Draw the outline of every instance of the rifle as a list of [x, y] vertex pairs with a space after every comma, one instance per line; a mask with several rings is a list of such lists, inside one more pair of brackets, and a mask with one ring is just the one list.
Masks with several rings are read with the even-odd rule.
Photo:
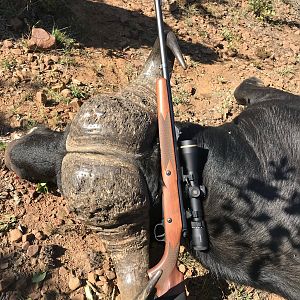
[[158, 112], [158, 121], [161, 161], [161, 168], [163, 185], [162, 190], [162, 201], [164, 217], [165, 247], [163, 256], [158, 264], [148, 271], [149, 278], [153, 277], [156, 273], [162, 271], [162, 273], [156, 285], [156, 294], [158, 297], [163, 296], [176, 296], [172, 299], [186, 299], [185, 288], [183, 282], [183, 274], [177, 269], [177, 261], [182, 233], [187, 230], [186, 220], [181, 189], [181, 179], [179, 175], [179, 155], [178, 155], [174, 116], [170, 83], [170, 77], [168, 69], [162, 13], [160, 0], [155, 0], [155, 6], [162, 64], [162, 69], [163, 77], [158, 79], [156, 83], [156, 88]]
[[[177, 144], [177, 138], [174, 117], [172, 98], [166, 51], [162, 12], [161, 7], [161, 0], [155, 0], [155, 5], [162, 66], [163, 77], [157, 80], [156, 85], [159, 136], [161, 159], [161, 168], [163, 185], [162, 190], [163, 221], [165, 246], [164, 253], [159, 263], [148, 271], [150, 279], [149, 283], [143, 293], [142, 297], [136, 299], [145, 299], [151, 292], [154, 286], [156, 287], [156, 295], [162, 299], [186, 300], [186, 297], [183, 274], [177, 269], [177, 262], [180, 244], [182, 236], [186, 237], [188, 233], [186, 207], [189, 214], [188, 219], [191, 219], [189, 228], [191, 232], [192, 247], [196, 250], [207, 250], [208, 246], [208, 241], [202, 206], [202, 200], [205, 195], [205, 188], [200, 183], [198, 172], [200, 153], [196, 142], [192, 140], [184, 140], [180, 142], [181, 158], [184, 165], [180, 166]], [[188, 195], [189, 201], [188, 205], [184, 205], [181, 183], [183, 182], [188, 191]], [[185, 67], [183, 57], [180, 64]]]

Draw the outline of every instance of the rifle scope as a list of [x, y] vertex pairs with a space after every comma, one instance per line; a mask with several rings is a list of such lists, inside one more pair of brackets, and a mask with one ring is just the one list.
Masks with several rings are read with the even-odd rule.
[[201, 155], [197, 143], [193, 140], [184, 140], [179, 143], [182, 164], [183, 170], [183, 174], [182, 179], [186, 183], [188, 191], [188, 195], [189, 199], [188, 208], [190, 210], [191, 220], [190, 224], [191, 226], [191, 231], [192, 245], [194, 250], [204, 251], [208, 249], [208, 237], [205, 223], [204, 218], [202, 204], [202, 200], [205, 195], [205, 190], [204, 186], [200, 184], [199, 176], [200, 162]]

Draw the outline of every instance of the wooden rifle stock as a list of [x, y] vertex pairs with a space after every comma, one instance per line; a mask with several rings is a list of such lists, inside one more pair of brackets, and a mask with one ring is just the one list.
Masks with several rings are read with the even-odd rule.
[[166, 78], [161, 78], [157, 80], [156, 86], [158, 113], [158, 119], [162, 176], [163, 183], [162, 194], [162, 201], [164, 217], [165, 243], [165, 248], [163, 256], [158, 264], [147, 272], [150, 278], [159, 270], [164, 271], [156, 286], [157, 291], [156, 294], [159, 298], [170, 290], [176, 295], [185, 293], [183, 282], [183, 274], [177, 269], [177, 262], [182, 232], [182, 226], [179, 189], [178, 184], [178, 177], [176, 163], [176, 156], [174, 144], [174, 129], [172, 129], [172, 117], [170, 111], [170, 106], [168, 98], [168, 88]]

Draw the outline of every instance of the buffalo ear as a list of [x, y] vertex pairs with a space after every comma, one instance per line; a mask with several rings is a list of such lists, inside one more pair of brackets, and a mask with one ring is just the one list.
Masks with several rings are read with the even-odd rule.
[[246, 79], [236, 88], [234, 92], [234, 96], [238, 103], [242, 105], [247, 105], [252, 104], [256, 102], [259, 102], [261, 92], [265, 87], [262, 81], [259, 79], [255, 77], [251, 77], [247, 79]]

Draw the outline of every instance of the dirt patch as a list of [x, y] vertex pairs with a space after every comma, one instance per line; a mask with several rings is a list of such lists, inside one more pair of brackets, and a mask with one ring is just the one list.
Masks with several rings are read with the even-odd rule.
[[[55, 130], [63, 130], [70, 122], [83, 102], [96, 94], [119, 90], [137, 75], [146, 59], [156, 35], [156, 25], [153, 2], [148, 0], [136, 1], [117, 0], [101, 1], [74, 0], [68, 1], [44, 1], [46, 6], [25, 7], [23, 0], [16, 6], [0, 6], [0, 39], [0, 150], [0, 299], [84, 299], [86, 283], [90, 282], [97, 291], [99, 299], [118, 299], [115, 274], [104, 247], [97, 235], [81, 224], [67, 208], [65, 201], [54, 187], [30, 183], [20, 179], [6, 169], [3, 162], [5, 144], [16, 135], [29, 129], [37, 124], [43, 124]], [[176, 120], [186, 120], [206, 125], [218, 125], [229, 121], [243, 109], [234, 102], [233, 89], [245, 78], [255, 75], [268, 85], [300, 94], [299, 68], [300, 64], [300, 19], [299, 12], [281, 1], [275, 0], [269, 16], [257, 17], [249, 7], [249, 1], [200, 1], [193, 3], [174, 2], [164, 4], [164, 14], [166, 23], [177, 35], [188, 65], [187, 71], [176, 65], [172, 79]], [[189, 299], [278, 299], [272, 295], [246, 287], [237, 286], [214, 278], [196, 262], [192, 260], [182, 248], [179, 266], [185, 274]], [[50, 32], [53, 26], [66, 34], [59, 48], [44, 52], [28, 50], [26, 40], [30, 27], [37, 22]]]

